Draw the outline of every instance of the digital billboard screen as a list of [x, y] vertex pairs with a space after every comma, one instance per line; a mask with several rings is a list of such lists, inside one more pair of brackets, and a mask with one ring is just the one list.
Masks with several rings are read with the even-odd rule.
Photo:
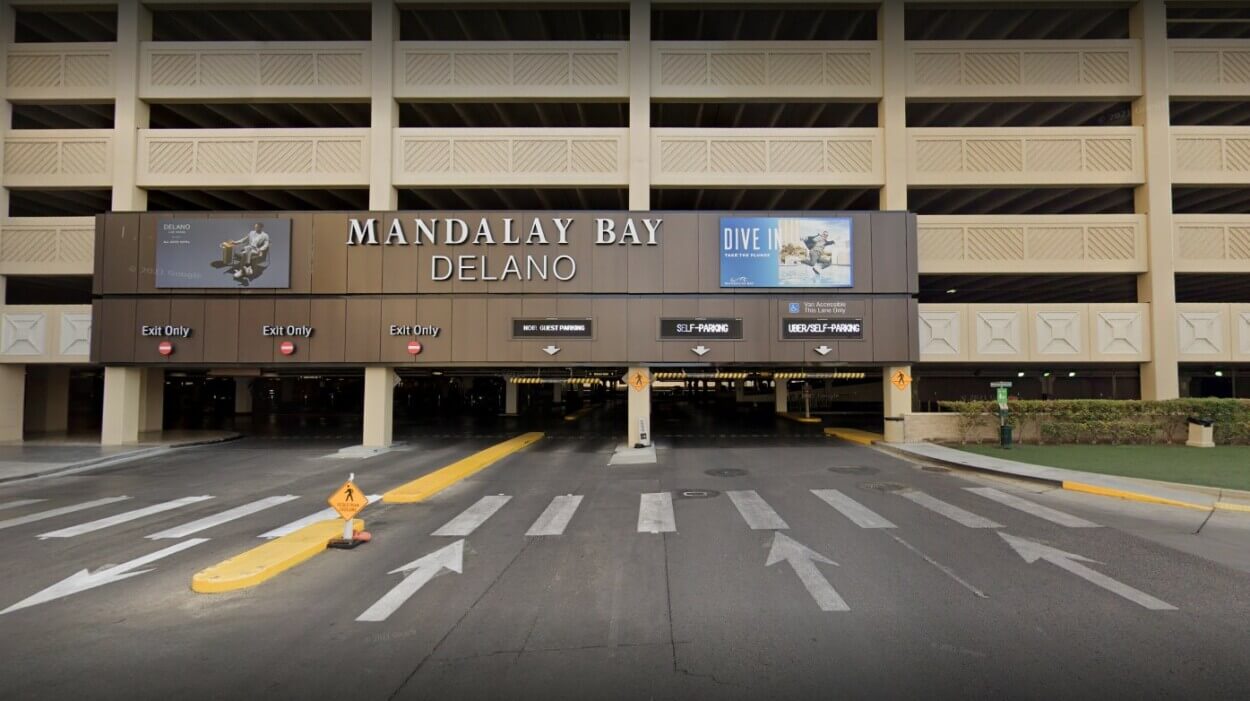
[[173, 219], [158, 221], [156, 236], [155, 284], [158, 288], [289, 288], [290, 282], [291, 227], [288, 219]]
[[721, 287], [843, 288], [853, 286], [853, 226], [850, 217], [720, 217], [719, 235]]

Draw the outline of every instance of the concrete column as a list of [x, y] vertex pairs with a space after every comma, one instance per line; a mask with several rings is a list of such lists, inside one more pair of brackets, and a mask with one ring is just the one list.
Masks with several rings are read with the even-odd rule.
[[563, 394], [564, 384], [557, 383], [553, 385], [553, 392], [552, 396], [554, 404], [562, 404], [563, 400]]
[[68, 427], [69, 389], [70, 368], [63, 366], [31, 367], [29, 372], [30, 389], [25, 398], [25, 430], [35, 433], [64, 433]]
[[784, 380], [775, 380], [775, 413], [783, 413], [788, 411], [788, 381]]
[[140, 433], [157, 432], [163, 430], [163, 415], [165, 380], [165, 372], [163, 368], [143, 368], [141, 382], [141, 418]]
[[505, 380], [505, 407], [504, 414], [508, 416], [514, 416], [518, 414], [518, 385]]
[[[10, 0], [0, 0], [0, 144], [3, 144], [5, 133], [11, 123], [11, 105], [7, 98], [7, 48], [15, 39], [15, 14]], [[9, 197], [7, 188], [0, 186], [0, 219], [9, 215]], [[2, 149], [0, 149], [0, 182], [3, 182], [4, 166]], [[0, 276], [0, 304], [2, 304], [4, 284], [3, 276]]]
[[394, 388], [398, 382], [398, 377], [392, 368], [384, 366], [370, 366], [365, 368], [363, 431], [362, 444], [368, 447], [386, 447], [391, 445], [393, 433], [393, 404]]
[[103, 416], [101, 435], [101, 444], [108, 446], [138, 443], [143, 405], [142, 397], [143, 383], [143, 368], [109, 366], [105, 368], [104, 379]]
[[[650, 417], [651, 411], [651, 384], [648, 380], [640, 391], [633, 386], [629, 386], [626, 391], [628, 396], [627, 419], [627, 440], [630, 447], [646, 447], [652, 445], [653, 439]], [[630, 367], [627, 372], [627, 380], [640, 373], [649, 380], [651, 374], [646, 367]]]
[[392, 157], [394, 128], [398, 126], [398, 107], [393, 94], [394, 45], [397, 40], [400, 24], [397, 8], [393, 0], [372, 0], [371, 91], [372, 98], [370, 140], [370, 210], [386, 211], [397, 209], [397, 194], [393, 185]]
[[882, 387], [883, 395], [883, 415], [887, 417], [899, 417], [912, 412], [912, 383], [907, 384], [906, 389], [900, 390], [891, 380], [900, 372], [909, 377], [911, 376], [911, 366], [888, 366], [883, 369]]
[[0, 441], [21, 441], [23, 436], [25, 380], [26, 366], [19, 364], [0, 364]]
[[883, 0], [879, 11], [878, 30], [881, 43], [884, 94], [879, 106], [879, 122], [883, 133], [885, 185], [882, 189], [880, 207], [884, 210], [907, 210], [907, 142], [906, 119], [906, 65], [903, 0]]
[[119, 0], [117, 4], [117, 41], [115, 46], [116, 76], [114, 117], [112, 210], [117, 211], [144, 211], [147, 207], [147, 192], [137, 187], [138, 145], [138, 130], [149, 128], [149, 106], [138, 98], [140, 67], [140, 45], [151, 38], [151, 14], [144, 6], [141, 0]]
[[236, 415], [241, 414], [251, 414], [253, 410], [253, 398], [251, 384], [251, 378], [235, 378], [235, 393], [234, 412]]
[[740, 379], [735, 381], [735, 401], [739, 403], [743, 402], [745, 399], [745, 381]]
[[650, 210], [650, 121], [651, 99], [651, 0], [630, 0], [629, 80], [630, 91], [629, 126], [629, 210], [634, 211]]
[[1138, 277], [1138, 301], [1149, 302], [1151, 361], [1140, 365], [1142, 399], [1166, 399], [1179, 397], [1178, 358], [1176, 320], [1173, 212], [1172, 208], [1169, 88], [1166, 13], [1163, 0], [1140, 0], [1131, 12], [1130, 35], [1141, 41], [1142, 79], [1142, 95], [1132, 105], [1132, 124], [1144, 128], [1145, 184], [1135, 190], [1136, 212], [1146, 215], [1148, 271]]

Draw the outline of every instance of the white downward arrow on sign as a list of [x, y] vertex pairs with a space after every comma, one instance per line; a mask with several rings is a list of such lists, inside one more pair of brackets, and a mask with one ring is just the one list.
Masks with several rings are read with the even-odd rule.
[[542, 348], [543, 351], [549, 355], [554, 355], [561, 350], [559, 347], [550, 344], [546, 347]]
[[765, 567], [771, 566], [783, 560], [788, 562], [818, 606], [823, 611], [850, 611], [849, 607], [816, 567], [816, 562], [838, 566], [837, 563], [810, 549], [776, 530]]
[[460, 539], [434, 552], [391, 571], [389, 574], [403, 573], [405, 578], [359, 616], [356, 620], [363, 622], [377, 622], [385, 620], [414, 594], [445, 569], [460, 574], [463, 570], [464, 539]]
[[1033, 563], [1040, 559], [1044, 560], [1099, 587], [1103, 588], [1150, 610], [1176, 610], [1176, 607], [1084, 566], [1078, 562], [1098, 562], [1088, 558], [1067, 552], [1027, 539], [1010, 535], [1004, 532], [998, 533], [1026, 563]]
[[831, 352], [833, 349], [825, 345], [820, 346], [813, 349], [813, 350], [822, 356], [824, 356]]
[[133, 570], [207, 541], [205, 538], [192, 538], [122, 564], [110, 566], [92, 573], [84, 569], [0, 612], [1, 615], [54, 600], [106, 584], [119, 581], [150, 572], [152, 569]]
[[695, 354], [701, 357], [712, 350], [701, 344], [691, 349]]

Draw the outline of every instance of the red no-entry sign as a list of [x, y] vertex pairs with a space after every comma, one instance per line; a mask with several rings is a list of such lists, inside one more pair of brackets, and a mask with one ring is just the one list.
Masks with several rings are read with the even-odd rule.
[[279, 351], [284, 355], [289, 356], [295, 353], [296, 347], [294, 343], [290, 341], [282, 341], [279, 347]]
[[160, 355], [164, 356], [168, 356], [172, 354], [174, 350], [174, 347], [172, 343], [168, 341], [161, 341], [158, 345], [158, 351]]
[[422, 345], [419, 341], [415, 340], [410, 340], [407, 345], [407, 352], [411, 355], [417, 355], [421, 353], [423, 349]]

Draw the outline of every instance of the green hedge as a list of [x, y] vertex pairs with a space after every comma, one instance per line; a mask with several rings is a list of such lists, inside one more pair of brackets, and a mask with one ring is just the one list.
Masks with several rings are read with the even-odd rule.
[[[1234, 399], [1176, 399], [1159, 401], [1133, 400], [1022, 400], [1009, 402], [1009, 421], [1016, 429], [1020, 443], [1030, 439], [1039, 443], [1166, 443], [1185, 439], [1187, 417], [1193, 416], [1212, 419], [1217, 444], [1250, 444], [1250, 400]], [[961, 430], [966, 443], [976, 430], [992, 429], [998, 422], [996, 401], [944, 401], [939, 403], [943, 409], [959, 413]]]

